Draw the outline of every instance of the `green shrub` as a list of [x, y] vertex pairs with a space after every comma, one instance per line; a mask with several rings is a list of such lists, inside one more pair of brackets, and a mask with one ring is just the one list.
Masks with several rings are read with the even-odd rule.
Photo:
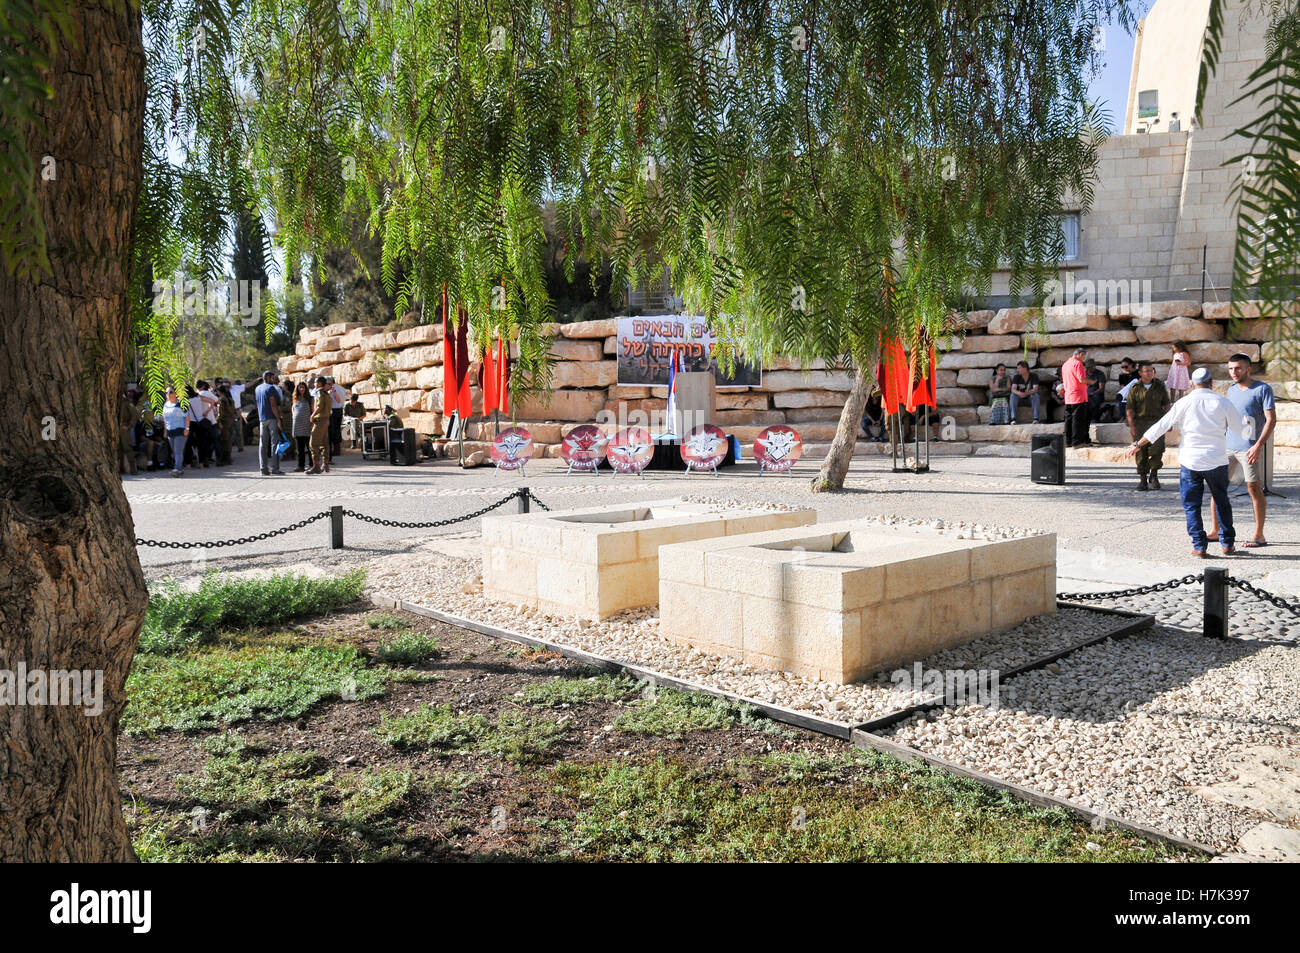
[[270, 625], [301, 617], [333, 610], [356, 601], [362, 593], [365, 577], [364, 570], [356, 570], [343, 576], [315, 580], [298, 574], [275, 574], [263, 579], [236, 577], [216, 572], [204, 576], [196, 592], [181, 591], [175, 584], [165, 585], [152, 592], [140, 640], [140, 651], [153, 654], [173, 654], [198, 645], [210, 644], [220, 632], [239, 628]]
[[771, 723], [751, 706], [668, 688], [660, 688], [652, 695], [621, 714], [614, 722], [615, 730], [674, 738], [697, 731], [730, 729], [736, 723], [762, 729]]
[[543, 682], [530, 684], [524, 689], [522, 702], [537, 707], [557, 707], [565, 704], [572, 705], [619, 701], [637, 693], [641, 689], [636, 681], [625, 675], [615, 676], [603, 674], [588, 678], [556, 678]]
[[479, 714], [455, 714], [447, 704], [427, 706], [410, 715], [396, 716], [383, 715], [375, 734], [389, 744], [400, 749], [423, 748], [447, 754], [488, 753], [516, 763], [536, 761], [551, 748], [567, 730], [565, 726], [547, 719], [534, 719], [513, 710], [502, 712], [494, 724]]
[[371, 629], [379, 629], [395, 631], [403, 631], [409, 628], [405, 620], [388, 613], [379, 613], [368, 616], [365, 621], [367, 626]]
[[383, 662], [399, 664], [419, 664], [437, 655], [439, 646], [436, 639], [417, 632], [407, 631], [381, 644], [377, 651], [378, 658]]

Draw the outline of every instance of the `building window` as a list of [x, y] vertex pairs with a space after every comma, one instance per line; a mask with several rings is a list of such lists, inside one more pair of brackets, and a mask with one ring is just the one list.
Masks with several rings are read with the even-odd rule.
[[1079, 255], [1080, 218], [1078, 212], [1073, 212], [1062, 216], [1060, 220], [1064, 241], [1064, 252], [1062, 260], [1067, 261], [1078, 261]]

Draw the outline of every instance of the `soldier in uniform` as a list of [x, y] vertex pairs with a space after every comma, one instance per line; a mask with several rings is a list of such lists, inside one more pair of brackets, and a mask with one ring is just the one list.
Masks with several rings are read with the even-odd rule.
[[316, 403], [311, 417], [312, 425], [310, 443], [313, 461], [313, 466], [306, 473], [329, 472], [330, 428], [332, 413], [332, 400], [330, 390], [322, 378], [317, 378]]
[[[1164, 416], [1171, 406], [1170, 396], [1165, 384], [1157, 379], [1154, 364], [1144, 361], [1139, 366], [1139, 377], [1132, 384], [1127, 396], [1126, 409], [1127, 422], [1134, 441]], [[1136, 454], [1136, 465], [1139, 478], [1138, 490], [1160, 489], [1158, 475], [1165, 448], [1165, 442], [1163, 434], [1155, 443], [1141, 447]]]
[[231, 464], [232, 439], [238, 414], [228, 389], [225, 385], [219, 385], [215, 391], [218, 397], [217, 418], [218, 440], [218, 456], [217, 465], [222, 466]]

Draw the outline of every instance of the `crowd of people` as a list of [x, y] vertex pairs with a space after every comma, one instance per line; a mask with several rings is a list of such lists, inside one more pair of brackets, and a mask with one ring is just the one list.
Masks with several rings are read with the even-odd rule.
[[220, 378], [212, 382], [200, 380], [184, 388], [184, 396], [173, 386], [168, 386], [162, 406], [156, 413], [137, 386], [127, 386], [120, 405], [121, 473], [137, 474], [143, 457], [145, 471], [166, 471], [178, 478], [186, 469], [231, 466], [234, 452], [241, 452], [256, 441], [261, 475], [282, 475], [281, 460], [297, 458], [296, 472], [310, 474], [329, 472], [331, 459], [342, 453], [346, 420], [353, 449], [360, 445], [360, 422], [368, 413], [355, 394], [348, 392], [331, 377], [315, 376], [281, 382], [277, 373], [269, 370], [258, 380], [243, 382]]

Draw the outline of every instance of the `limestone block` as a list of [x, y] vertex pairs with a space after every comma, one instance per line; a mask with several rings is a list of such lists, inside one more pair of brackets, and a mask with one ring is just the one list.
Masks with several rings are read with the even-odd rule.
[[603, 345], [603, 354], [612, 356], [617, 354], [618, 346], [618, 340], [617, 336], [610, 336], [605, 339]]
[[[931, 630], [938, 636], [953, 639], [949, 644], [954, 644], [984, 635], [992, 631], [991, 614], [991, 582], [987, 579], [980, 579], [969, 584], [940, 589], [930, 597]], [[917, 650], [929, 647], [916, 644], [914, 639], [912, 649]], [[933, 652], [938, 646], [928, 649]]]
[[315, 359], [317, 364], [321, 366], [328, 365], [333, 365], [339, 363], [343, 360], [343, 352], [340, 350], [331, 350], [318, 352]]
[[382, 335], [386, 330], [381, 326], [360, 326], [351, 330], [342, 336], [341, 347], [346, 348], [352, 348], [361, 346], [363, 341], [367, 338], [377, 334]]
[[1189, 349], [1195, 365], [1225, 364], [1233, 353], [1244, 353], [1253, 361], [1259, 360], [1261, 356], [1261, 346], [1256, 344], [1241, 342], [1232, 343], [1228, 342], [1207, 342], [1189, 343]]
[[1227, 321], [1235, 317], [1243, 319], [1257, 319], [1265, 316], [1261, 306], [1263, 302], [1256, 300], [1247, 300], [1236, 303], [1236, 309], [1233, 301], [1219, 302], [1206, 302], [1202, 307], [1202, 315], [1206, 320]]
[[959, 545], [960, 541], [952, 540], [945, 545], [934, 542], [924, 546], [918, 539], [913, 556], [891, 553], [893, 559], [886, 565], [884, 599], [889, 600], [903, 599], [933, 590], [938, 579], [950, 585], [964, 584], [970, 580], [970, 547]]
[[320, 334], [323, 329], [317, 326], [300, 328], [298, 335], [298, 343], [305, 344], [309, 344], [314, 342]]
[[987, 325], [988, 333], [992, 335], [1002, 335], [1018, 333], [1036, 327], [1042, 315], [1043, 309], [1035, 307], [1022, 307], [999, 310]]
[[1134, 331], [1126, 329], [1104, 331], [1083, 331], [1054, 334], [1038, 334], [1026, 332], [1023, 336], [1023, 345], [1029, 349], [1041, 348], [1059, 348], [1081, 346], [1089, 347], [1096, 346], [1131, 344], [1136, 342], [1138, 338]]
[[1180, 317], [1198, 317], [1202, 314], [1199, 302], [1189, 300], [1156, 302], [1141, 302], [1137, 301], [1111, 306], [1108, 313], [1112, 319], [1129, 321], [1134, 327], [1139, 327], [1154, 321], [1163, 321]]
[[559, 390], [540, 397], [531, 397], [520, 402], [517, 410], [521, 419], [547, 419], [559, 421], [592, 422], [600, 411], [605, 407], [605, 390]]
[[941, 388], [958, 386], [958, 375], [955, 371], [943, 369], [937, 369], [935, 374], [936, 386]]
[[784, 391], [772, 395], [772, 405], [777, 408], [842, 407], [846, 399], [843, 391], [805, 390], [801, 391]]
[[976, 310], [962, 313], [959, 320], [960, 326], [968, 330], [982, 328], [987, 328], [990, 323], [997, 313], [992, 310]]
[[617, 335], [617, 319], [604, 319], [599, 320], [562, 324], [558, 325], [559, 333], [566, 338], [597, 338], [601, 339]]
[[359, 381], [358, 367], [355, 361], [350, 363], [341, 363], [334, 366], [332, 374], [338, 384], [345, 387], [349, 387]]
[[805, 409], [792, 409], [784, 411], [786, 423], [792, 425], [808, 423], [829, 423], [838, 421], [842, 408], [838, 407], [814, 407]]
[[1109, 329], [1109, 317], [1106, 309], [1094, 306], [1075, 304], [1043, 308], [1043, 323], [1047, 331], [1051, 333], [1092, 330], [1101, 331]]
[[[991, 385], [992, 369], [978, 368], [969, 368], [958, 371], [957, 382], [960, 387], [987, 388]], [[1014, 365], [1011, 361], [1005, 361], [1009, 377]]]
[[772, 371], [764, 373], [761, 390], [772, 392], [808, 390], [813, 389], [836, 391], [848, 391], [852, 389], [854, 375], [843, 371], [814, 371], [806, 373], [799, 371]]
[[610, 386], [608, 393], [608, 399], [612, 401], [648, 398], [652, 396], [652, 387], [615, 385]]
[[298, 343], [295, 347], [295, 356], [300, 357], [311, 357], [316, 353], [316, 349], [312, 343]]
[[732, 426], [754, 426], [763, 427], [777, 425], [786, 423], [786, 415], [780, 410], [765, 410], [761, 411], [747, 410], [722, 410], [712, 413], [712, 422], [725, 430]]
[[605, 618], [618, 612], [657, 604], [659, 596], [657, 559], [601, 566], [598, 576], [597, 610], [599, 618]]
[[[1169, 361], [1170, 351], [1167, 346], [1141, 344], [1132, 346], [1088, 348], [1086, 356], [1094, 359], [1098, 364], [1105, 365], [1116, 363], [1127, 357], [1137, 361]], [[1040, 358], [1043, 368], [1058, 368], [1073, 355], [1073, 348], [1054, 348], [1040, 352]]]
[[[392, 370], [416, 370], [423, 367], [441, 365], [443, 357], [443, 347], [439, 344], [407, 347], [399, 351], [388, 360], [388, 367]], [[471, 372], [476, 365], [472, 363]]]
[[553, 370], [552, 388], [577, 388], [606, 387], [617, 382], [617, 366], [615, 361], [602, 361], [586, 362], [563, 361], [555, 363]]
[[765, 371], [789, 370], [803, 371], [808, 370], [824, 370], [826, 366], [824, 359], [815, 359], [809, 363], [805, 364], [796, 359], [783, 356], [776, 356], [765, 365]]
[[977, 442], [1012, 443], [1031, 443], [1033, 436], [1062, 432], [1063, 424], [1031, 424], [999, 425], [975, 425], [967, 428], [968, 439]]
[[1176, 317], [1140, 328], [1136, 331], [1137, 339], [1143, 343], [1161, 343], [1179, 341], [1190, 343], [1196, 341], [1221, 341], [1224, 336], [1224, 328], [1220, 324], [1189, 317]]
[[1045, 605], [1047, 570], [1040, 568], [1009, 576], [991, 578], [991, 624], [995, 630], [1006, 628], [1034, 615], [1055, 613], [1054, 599], [1050, 606]]
[[948, 407], [975, 406], [983, 403], [988, 399], [985, 392], [976, 388], [958, 387], [956, 388], [937, 388], [936, 395], [938, 404], [941, 409]]
[[981, 422], [978, 409], [971, 407], [955, 407], [953, 408], [940, 408], [940, 417], [951, 417], [954, 423], [965, 428]]
[[553, 340], [550, 347], [550, 354], [558, 361], [573, 361], [600, 362], [603, 358], [603, 342], [595, 340], [580, 340], [560, 337]]
[[[1010, 354], [990, 353], [964, 353], [951, 351], [938, 356], [937, 367], [946, 370], [958, 370], [972, 368], [994, 368], [997, 364], [1009, 362]], [[1038, 366], [1039, 362], [1038, 354], [1031, 350], [1025, 358], [1032, 368]], [[1019, 352], [1015, 352], [1015, 358], [1010, 363], [1014, 364], [1021, 359]]]
[[1041, 569], [1056, 562], [1057, 541], [1055, 534], [1047, 533], [1024, 538], [985, 543], [971, 550], [970, 557], [970, 576], [972, 581], [976, 581], [1017, 574]]
[[764, 392], [747, 391], [718, 391], [716, 395], [716, 406], [718, 410], [742, 410], [761, 411], [769, 409], [769, 395]]
[[1281, 322], [1266, 318], [1237, 321], [1228, 325], [1228, 339], [1235, 341], [1262, 342], [1272, 341], [1283, 337]]
[[441, 412], [420, 412], [412, 411], [406, 414], [405, 422], [406, 426], [413, 428], [421, 435], [440, 435], [444, 432]]
[[1017, 350], [1020, 346], [1020, 339], [1018, 335], [1012, 334], [1001, 335], [987, 334], [985, 335], [969, 335], [961, 344], [960, 351], [964, 354], [973, 353], [1012, 352]]
[[401, 347], [440, 342], [443, 337], [442, 329], [440, 324], [422, 324], [396, 332], [396, 343]]

